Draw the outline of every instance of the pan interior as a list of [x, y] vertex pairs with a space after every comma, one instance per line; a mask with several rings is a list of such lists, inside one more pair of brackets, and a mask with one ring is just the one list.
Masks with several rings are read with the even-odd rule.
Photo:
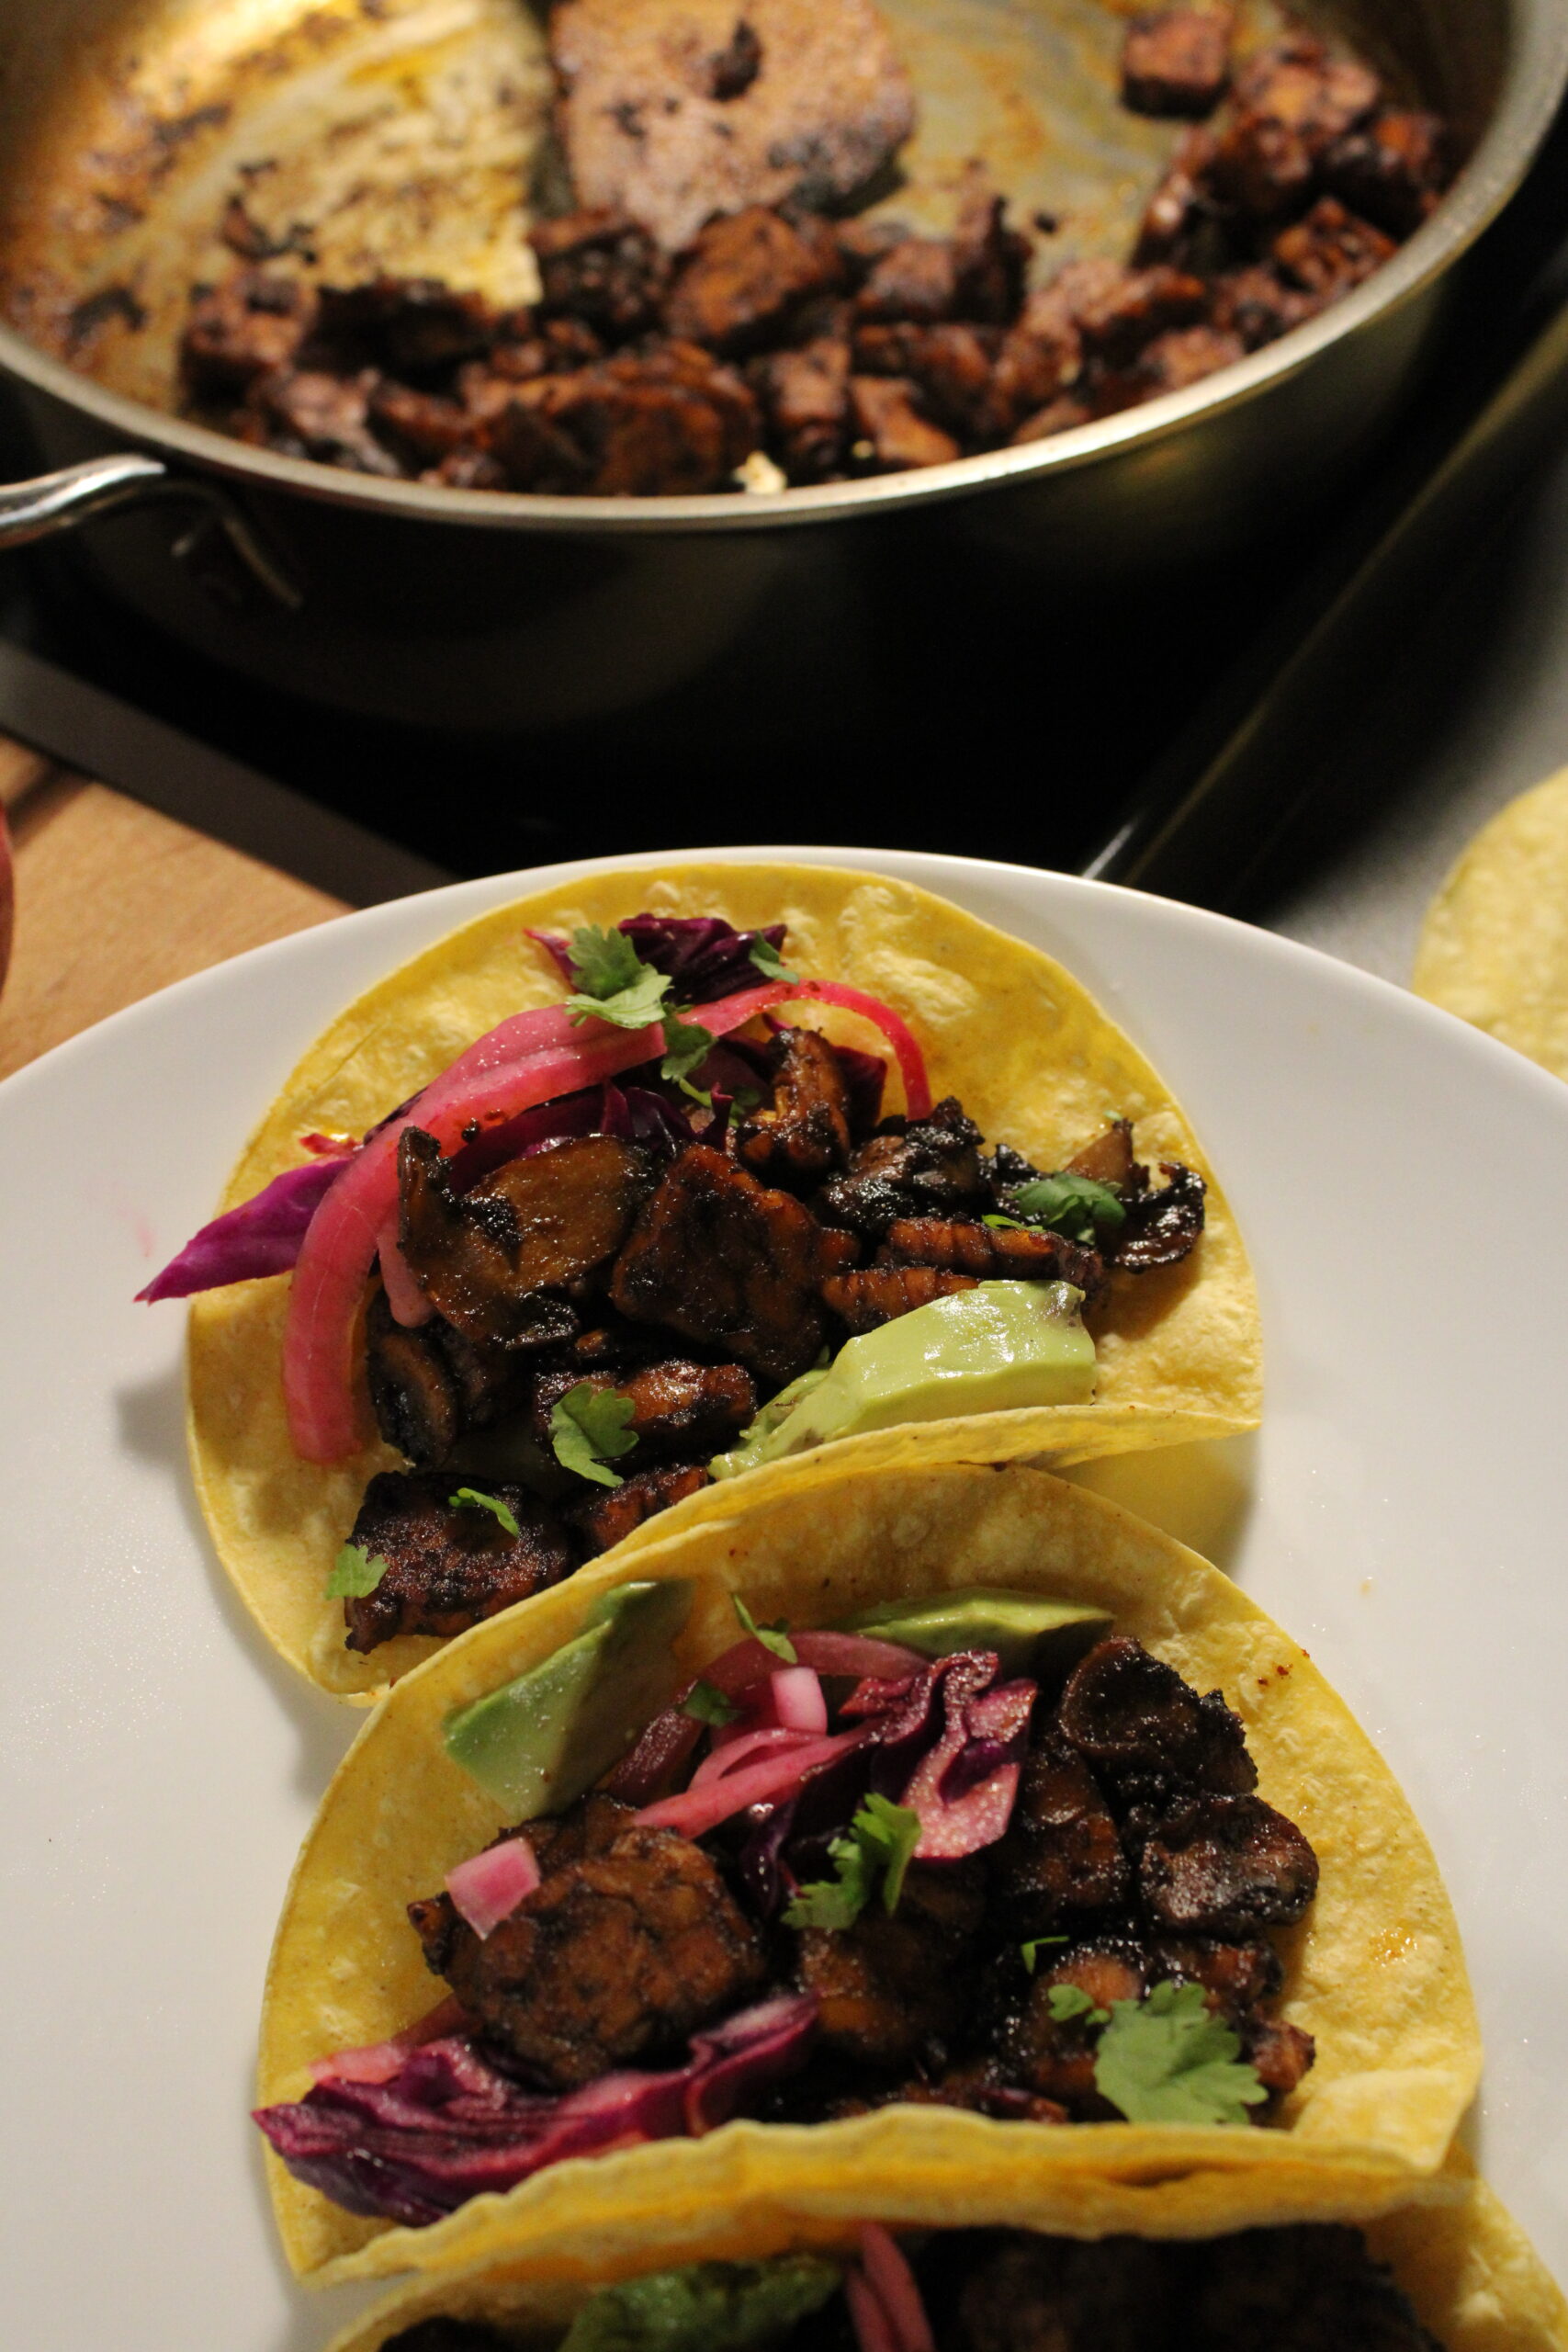
[[[543, 14], [522, 0], [57, 0], [47, 9], [0, 0], [0, 311], [39, 345], [128, 396], [165, 410], [178, 405], [177, 347], [192, 285], [223, 277], [235, 261], [219, 226], [239, 206], [269, 267], [338, 285], [388, 273], [441, 277], [505, 306], [529, 301], [537, 285], [525, 232], [554, 185]], [[882, 0], [920, 96], [920, 125], [871, 209], [946, 233], [964, 164], [982, 155], [1022, 222], [1040, 213], [1060, 224], [1036, 254], [1043, 275], [1079, 254], [1126, 255], [1145, 203], [1182, 127], [1134, 117], [1118, 103], [1118, 60], [1124, 24], [1138, 0]], [[1405, 87], [1425, 78], [1417, 56], [1391, 55], [1362, 3], [1327, 13]], [[1274, 0], [1242, 0], [1242, 37], [1248, 46], [1277, 35], [1285, 18]], [[1399, 14], [1414, 40], [1438, 0]]]

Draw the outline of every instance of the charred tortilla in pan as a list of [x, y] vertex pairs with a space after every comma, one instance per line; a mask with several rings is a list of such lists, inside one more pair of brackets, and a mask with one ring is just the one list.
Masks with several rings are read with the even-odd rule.
[[[1235, 1431], [1258, 1419], [1260, 1341], [1251, 1270], [1226, 1202], [1181, 1111], [1156, 1073], [1076, 981], [1039, 950], [906, 883], [827, 868], [729, 865], [604, 873], [481, 918], [404, 967], [351, 1007], [306, 1056], [251, 1142], [228, 1188], [225, 1209], [247, 1201], [303, 1159], [300, 1138], [314, 1134], [361, 1136], [453, 1063], [479, 1036], [523, 1008], [559, 1002], [567, 985], [525, 934], [611, 926], [639, 912], [722, 917], [742, 931], [784, 925], [789, 968], [804, 978], [868, 990], [909, 1025], [937, 1102], [954, 1095], [989, 1149], [1004, 1141], [1040, 1169], [1061, 1169], [1113, 1119], [1129, 1120], [1139, 1163], [1184, 1167], [1207, 1190], [1201, 1239], [1180, 1261], [1118, 1278], [1088, 1316], [1098, 1352], [1093, 1401], [921, 1422], [840, 1440], [834, 1453], [868, 1464], [1029, 1455], [1061, 1463]], [[344, 1647], [343, 1607], [324, 1584], [378, 1473], [406, 1477], [410, 1447], [368, 1441], [350, 1458], [322, 1464], [299, 1459], [290, 1441], [280, 1377], [289, 1277], [235, 1283], [195, 1301], [190, 1331], [190, 1444], [197, 1486], [220, 1555], [246, 1602], [280, 1654], [324, 1687], [352, 1698], [372, 1695], [432, 1650], [440, 1631], [398, 1634], [366, 1655]], [[712, 1487], [700, 1464], [718, 1393], [712, 1351], [681, 1342], [687, 1371], [634, 1406], [642, 1428], [672, 1429], [690, 1414], [684, 1448], [659, 1439], [611, 1467], [626, 1487], [567, 1480], [602, 1521], [594, 1547], [650, 1541], [810, 1476], [827, 1450], [801, 1453]], [[903, 1269], [845, 1267], [856, 1250], [839, 1227], [811, 1227], [836, 1259], [813, 1269], [825, 1301], [840, 1296], [834, 1284], [958, 1285], [918, 1218], [921, 1230], [902, 1252]], [[503, 1484], [498, 1497], [518, 1521], [515, 1544], [482, 1509], [461, 1515], [499, 1577], [520, 1544], [520, 1591], [544, 1581], [526, 1496]], [[859, 1048], [887, 1046], [868, 1023], [835, 1007], [807, 1004], [784, 1014]], [[661, 1274], [657, 1251], [637, 1251], [615, 1281], [666, 1283], [651, 1311], [679, 1317], [683, 1277]], [[1009, 1251], [1041, 1248], [1039, 1235], [970, 1224], [1004, 1273]], [[371, 1344], [413, 1350], [422, 1335], [393, 1331], [375, 1291], [368, 1291]], [[460, 1482], [497, 1494], [497, 1472], [403, 1498], [439, 1511]], [[669, 1508], [637, 1524], [626, 1506], [647, 1476]], [[750, 1203], [763, 1184], [737, 1160], [723, 1183]], [[810, 1223], [781, 1188], [788, 1175], [764, 1188], [774, 1215]], [[517, 1180], [535, 1186], [565, 1152], [516, 1163]], [[760, 1402], [789, 1369], [752, 1359]], [[385, 1526], [360, 1529], [361, 1547], [388, 1557]], [[844, 1320], [824, 1306], [822, 1332], [844, 1334]], [[677, 1169], [717, 1154], [692, 1151]], [[893, 1078], [884, 1107], [899, 1105]], [[514, 1182], [502, 1169], [486, 1187]]]

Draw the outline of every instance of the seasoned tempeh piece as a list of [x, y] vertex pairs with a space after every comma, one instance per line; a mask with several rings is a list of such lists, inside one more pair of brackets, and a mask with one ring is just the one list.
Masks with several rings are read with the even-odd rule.
[[432, 1970], [444, 1976], [481, 2029], [547, 2088], [567, 2092], [633, 2061], [655, 2061], [761, 1986], [766, 1969], [758, 1931], [739, 1910], [705, 1850], [671, 1831], [639, 1827], [633, 1809], [605, 1796], [589, 1796], [563, 1818], [564, 1841], [536, 1841], [543, 1883], [481, 1942], [445, 1894], [409, 1905]]
[[941, 1297], [976, 1287], [975, 1276], [928, 1266], [879, 1265], [831, 1277], [822, 1285], [822, 1299], [857, 1335], [874, 1329]]
[[510, 1485], [485, 1489], [510, 1510], [520, 1531], [513, 1536], [492, 1512], [480, 1507], [455, 1507], [450, 1499], [464, 1483], [458, 1473], [410, 1475], [394, 1471], [377, 1475], [367, 1487], [349, 1541], [388, 1566], [373, 1592], [345, 1600], [346, 1647], [365, 1653], [397, 1634], [422, 1634], [450, 1637], [568, 1576], [576, 1566], [576, 1552], [557, 1518], [525, 1488]]
[[711, 1146], [695, 1146], [682, 1153], [646, 1204], [615, 1266], [611, 1298], [619, 1311], [633, 1320], [661, 1323], [691, 1339], [721, 1347], [768, 1379], [783, 1385], [810, 1366], [822, 1345], [827, 1327], [818, 1287], [855, 1256], [852, 1237], [821, 1227], [792, 1195], [765, 1186]]

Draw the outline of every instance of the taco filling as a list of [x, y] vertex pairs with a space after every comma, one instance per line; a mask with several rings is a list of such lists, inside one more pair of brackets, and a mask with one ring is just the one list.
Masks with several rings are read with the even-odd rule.
[[845, 1632], [756, 1627], [738, 1600], [744, 1634], [660, 1713], [628, 1718], [625, 1676], [645, 1676], [685, 1587], [645, 1582], [613, 1589], [577, 1640], [446, 1720], [446, 1753], [521, 1819], [408, 1910], [412, 1929], [447, 1996], [424, 2019], [386, 2043], [321, 2058], [306, 2098], [255, 2116], [289, 2171], [352, 2211], [419, 2226], [567, 2157], [707, 2132], [735, 2116], [815, 2124], [903, 2101], [956, 2107], [1004, 2120], [1263, 2124], [1314, 2063], [1313, 2040], [1278, 2014], [1284, 1973], [1272, 1934], [1303, 1919], [1317, 1894], [1318, 1860], [1303, 1832], [1259, 1797], [1241, 1721], [1217, 1690], [1203, 1695], [1099, 1610], [987, 1589], [882, 1607]]
[[1396, 2278], [1354, 2226], [1311, 2224], [1246, 2230], [1187, 2244], [1120, 2236], [1087, 2243], [1015, 2230], [956, 2230], [933, 2233], [908, 2250], [881, 2225], [864, 2224], [857, 2259], [803, 2253], [761, 2261], [706, 2262], [599, 2288], [564, 2331], [436, 2313], [379, 2338], [378, 2352], [535, 2352], [552, 2340], [558, 2352], [1442, 2352]]
[[[573, 989], [566, 1003], [504, 1021], [363, 1138], [307, 1136], [313, 1158], [202, 1231], [141, 1295], [181, 1296], [261, 1274], [292, 1273], [282, 1377], [294, 1453], [313, 1464], [346, 1461], [363, 1445], [367, 1412], [408, 1466], [372, 1476], [327, 1587], [344, 1604], [347, 1648], [364, 1653], [400, 1634], [453, 1635], [556, 1581], [715, 1479], [848, 1435], [952, 1416], [1088, 1400], [1097, 1362], [1080, 1311], [1114, 1331], [1123, 1286], [1190, 1253], [1204, 1228], [1204, 1179], [1187, 1165], [1139, 1160], [1131, 1121], [1114, 1115], [1059, 1168], [1041, 1170], [1001, 1137], [986, 1138], [954, 1094], [932, 1104], [920, 1047], [897, 1012], [858, 989], [789, 975], [784, 928], [644, 914], [565, 936], [534, 934]], [[887, 1062], [779, 1013], [800, 998], [849, 1011], [880, 1028], [897, 1069], [906, 1108], [884, 1116]]]

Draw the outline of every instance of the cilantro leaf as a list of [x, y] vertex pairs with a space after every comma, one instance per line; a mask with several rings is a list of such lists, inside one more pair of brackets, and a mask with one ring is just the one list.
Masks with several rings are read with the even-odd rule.
[[994, 1229], [1028, 1230], [1027, 1227], [1020, 1220], [1001, 1214], [987, 1214], [983, 1216], [982, 1222], [986, 1227]]
[[759, 1626], [744, 1601], [737, 1595], [732, 1595], [732, 1602], [739, 1620], [745, 1633], [759, 1642], [786, 1665], [793, 1666], [798, 1663], [797, 1653], [788, 1635], [788, 1620], [782, 1617], [771, 1627]]
[[668, 1081], [683, 1082], [706, 1057], [715, 1042], [714, 1034], [698, 1023], [686, 1022], [679, 1012], [671, 1009], [663, 1013], [665, 1052], [660, 1075]]
[[872, 1792], [852, 1819], [847, 1837], [832, 1840], [829, 1851], [838, 1875], [835, 1880], [805, 1884], [784, 1914], [786, 1926], [840, 1931], [852, 1926], [869, 1903], [880, 1876], [883, 1906], [889, 1916], [895, 1911], [902, 1891], [907, 1870], [923, 1828], [919, 1814]]
[[380, 1555], [367, 1553], [364, 1547], [346, 1542], [340, 1550], [326, 1582], [325, 1591], [329, 1598], [366, 1598], [376, 1590], [390, 1565]]
[[851, 1821], [851, 1834], [880, 1861], [884, 1872], [882, 1896], [885, 1910], [890, 1915], [895, 1911], [902, 1892], [906, 1871], [923, 1831], [920, 1816], [914, 1809], [897, 1805], [873, 1791]]
[[501, 1498], [467, 1487], [458, 1489], [448, 1498], [449, 1507], [462, 1510], [489, 1511], [506, 1532], [514, 1539], [520, 1535], [519, 1524], [512, 1509]]
[[764, 937], [759, 934], [754, 940], [749, 951], [749, 958], [755, 968], [767, 978], [793, 982], [797, 976], [784, 966], [776, 948]]
[[1048, 1947], [1066, 1944], [1069, 1939], [1065, 1935], [1043, 1936], [1026, 1941], [1020, 1946], [1020, 1951], [1027, 1973], [1032, 1976], [1035, 1973], [1038, 1957], [1041, 1951]]
[[1143, 2002], [1117, 2001], [1095, 2057], [1095, 2079], [1100, 2094], [1131, 2121], [1242, 2125], [1247, 2108], [1260, 2104], [1269, 2096], [1253, 2065], [1239, 2060], [1240, 2040], [1224, 2020], [1208, 2010], [1199, 1984], [1157, 1984]]
[[606, 1466], [607, 1461], [627, 1453], [637, 1442], [628, 1427], [636, 1410], [631, 1399], [613, 1390], [597, 1390], [586, 1379], [577, 1384], [552, 1407], [549, 1424], [552, 1447], [561, 1466], [591, 1481], [615, 1488], [624, 1482]]
[[837, 1873], [836, 1880], [817, 1882], [803, 1885], [783, 1913], [784, 1924], [796, 1928], [813, 1928], [838, 1933], [852, 1926], [871, 1897], [874, 1866], [868, 1851], [852, 1836], [831, 1841], [829, 1851]]
[[1126, 1208], [1115, 1191], [1096, 1180], [1060, 1170], [1028, 1182], [1011, 1191], [1010, 1201], [1029, 1217], [1075, 1240], [1092, 1246], [1100, 1233], [1115, 1234], [1125, 1223]]
[[637, 955], [634, 942], [617, 929], [606, 931], [597, 926], [588, 926], [572, 933], [569, 960], [581, 994], [598, 1001], [607, 1000], [637, 984], [648, 968]]
[[1059, 2024], [1081, 2018], [1088, 2025], [1102, 2025], [1110, 2022], [1111, 2013], [1094, 2003], [1091, 1996], [1078, 1985], [1064, 1983], [1051, 1985], [1046, 1993], [1051, 2019]]
[[682, 1712], [687, 1716], [716, 1728], [724, 1726], [739, 1719], [741, 1710], [735, 1706], [717, 1687], [704, 1679], [698, 1679], [682, 1703]]
[[603, 1001], [580, 992], [567, 999], [565, 1006], [576, 1023], [593, 1017], [630, 1030], [641, 1029], [664, 1017], [664, 1000], [670, 984], [667, 978], [651, 967], [638, 967], [638, 979]]

